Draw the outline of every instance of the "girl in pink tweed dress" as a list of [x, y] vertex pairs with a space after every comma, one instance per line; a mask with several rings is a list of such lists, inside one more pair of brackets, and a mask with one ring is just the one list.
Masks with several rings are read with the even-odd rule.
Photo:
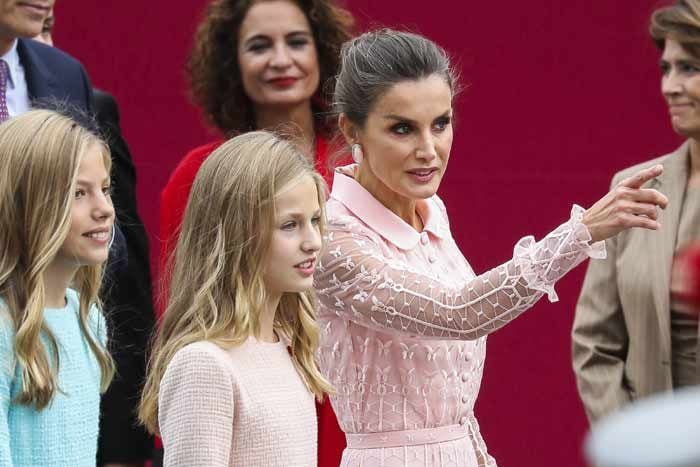
[[625, 181], [588, 210], [574, 205], [569, 219], [539, 242], [528, 236], [516, 243], [512, 260], [477, 277], [453, 240], [445, 207], [436, 194], [449, 158], [452, 140], [452, 103], [457, 85], [444, 50], [419, 35], [386, 30], [364, 34], [343, 47], [341, 72], [337, 78], [334, 103], [339, 114], [339, 125], [356, 163], [336, 170], [328, 207], [327, 238], [315, 276], [321, 333], [319, 367], [337, 391], [330, 399], [347, 438], [342, 467], [472, 467], [497, 465], [486, 449], [473, 410], [481, 381], [487, 335], [516, 318], [545, 294], [555, 302], [554, 282], [588, 257], [605, 257], [604, 239], [632, 226], [657, 230], [656, 207], [666, 205], [665, 197], [654, 190], [640, 189], [642, 184], [661, 173], [661, 167], [650, 168]]
[[198, 172], [188, 202], [176, 249], [167, 310], [153, 350], [139, 415], [144, 424], [163, 439], [165, 467], [315, 467], [317, 460], [317, 427], [314, 396], [320, 399], [331, 388], [318, 371], [313, 357], [319, 340], [311, 289], [321, 238], [325, 185], [296, 145], [265, 131], [245, 133], [224, 143], [209, 156]]

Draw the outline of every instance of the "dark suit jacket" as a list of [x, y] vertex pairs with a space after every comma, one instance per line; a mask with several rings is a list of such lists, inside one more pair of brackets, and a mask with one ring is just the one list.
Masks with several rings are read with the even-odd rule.
[[94, 90], [93, 106], [97, 123], [102, 137], [109, 145], [112, 157], [113, 201], [115, 207], [117, 222], [126, 239], [127, 262], [125, 266], [107, 271], [102, 294], [110, 328], [110, 351], [116, 362], [117, 375], [102, 400], [101, 426], [98, 450], [98, 463], [115, 462], [133, 462], [150, 458], [152, 447], [152, 438], [137, 423], [136, 413], [141, 388], [144, 381], [147, 345], [154, 325], [154, 321], [147, 235], [138, 214], [136, 196], [136, 172], [128, 147], [121, 134], [118, 108], [113, 96], [99, 90]]
[[81, 64], [71, 56], [55, 48], [45, 45], [33, 40], [20, 38], [18, 42], [17, 51], [24, 69], [29, 93], [33, 107], [55, 108], [59, 106], [68, 106], [69, 110], [76, 110], [86, 116], [92, 112], [92, 91], [89, 80], [85, 71]]

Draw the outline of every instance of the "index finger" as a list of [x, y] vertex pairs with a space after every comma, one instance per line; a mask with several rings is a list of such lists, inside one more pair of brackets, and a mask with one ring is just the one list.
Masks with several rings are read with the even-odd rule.
[[636, 189], [640, 188], [643, 184], [652, 179], [660, 175], [663, 171], [663, 166], [659, 164], [652, 167], [638, 171], [636, 174], [621, 181], [619, 186], [623, 186]]

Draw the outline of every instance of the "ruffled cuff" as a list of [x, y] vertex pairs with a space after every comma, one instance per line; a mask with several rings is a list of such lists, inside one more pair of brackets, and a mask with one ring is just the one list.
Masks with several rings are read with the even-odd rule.
[[575, 203], [571, 210], [571, 215], [569, 223], [573, 225], [574, 236], [582, 246], [583, 252], [587, 257], [595, 259], [605, 259], [607, 256], [606, 245], [604, 240], [603, 240], [590, 244], [592, 237], [587, 227], [582, 221], [585, 209]]
[[581, 207], [574, 204], [571, 211], [570, 219], [537, 243], [532, 236], [523, 237], [515, 246], [513, 260], [515, 265], [520, 269], [520, 273], [530, 289], [538, 290], [546, 293], [550, 302], [558, 302], [558, 296], [554, 288], [554, 284], [569, 271], [588, 258], [603, 259], [607, 256], [604, 240], [590, 244], [591, 235], [582, 220], [585, 210]]

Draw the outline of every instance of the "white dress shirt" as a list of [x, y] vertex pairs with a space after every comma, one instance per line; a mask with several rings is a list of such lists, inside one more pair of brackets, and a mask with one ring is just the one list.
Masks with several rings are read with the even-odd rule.
[[10, 50], [0, 58], [8, 64], [9, 70], [9, 77], [6, 89], [6, 100], [9, 116], [13, 117], [23, 113], [30, 109], [30, 99], [24, 69], [21, 63], [17, 49], [18, 40], [15, 40]]

